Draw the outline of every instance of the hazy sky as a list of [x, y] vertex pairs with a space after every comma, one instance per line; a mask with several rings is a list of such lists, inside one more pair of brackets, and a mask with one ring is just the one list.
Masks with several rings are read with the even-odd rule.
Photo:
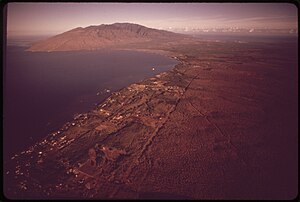
[[297, 25], [298, 15], [296, 5], [285, 3], [8, 3], [7, 18], [8, 35], [33, 35], [56, 34], [78, 27], [84, 27], [92, 25], [109, 24], [117, 22], [128, 22], [135, 23], [154, 28], [173, 30], [176, 28], [223, 28], [228, 27], [251, 28], [267, 28], [290, 29], [297, 29]]

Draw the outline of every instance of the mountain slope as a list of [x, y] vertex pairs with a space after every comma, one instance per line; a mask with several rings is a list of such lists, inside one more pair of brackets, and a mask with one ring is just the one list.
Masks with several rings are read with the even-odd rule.
[[143, 26], [137, 24], [127, 23], [113, 23], [115, 24], [107, 25], [91, 26], [84, 28], [79, 27], [34, 44], [27, 50], [30, 51], [59, 51], [82, 50], [91, 50], [101, 48], [110, 47], [127, 44], [133, 43], [148, 42], [155, 40], [166, 40], [171, 41], [176, 40], [185, 36], [185, 35], [175, 33], [167, 31], [154, 29]]

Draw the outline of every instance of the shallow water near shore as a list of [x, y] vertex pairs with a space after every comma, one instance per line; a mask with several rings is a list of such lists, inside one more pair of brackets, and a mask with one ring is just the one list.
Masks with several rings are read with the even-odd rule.
[[124, 51], [120, 50], [116, 51], [108, 50], [64, 52], [26, 52], [24, 47], [8, 46], [6, 53], [6, 61], [3, 72], [4, 107], [4, 156], [8, 157], [17, 152], [19, 152], [44, 137], [51, 132], [57, 130], [65, 123], [72, 120], [74, 115], [87, 112], [108, 97], [113, 92], [129, 85], [173, 68], [178, 62], [172, 59], [156, 54], [131, 51]]

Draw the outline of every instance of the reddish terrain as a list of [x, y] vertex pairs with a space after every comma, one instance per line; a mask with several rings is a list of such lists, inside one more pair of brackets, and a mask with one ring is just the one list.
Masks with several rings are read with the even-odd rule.
[[[114, 94], [92, 111], [75, 118], [72, 123], [67, 123], [60, 131], [49, 135], [46, 139], [13, 158], [10, 169], [5, 169], [6, 187], [6, 196], [10, 198], [90, 198], [97, 199], [110, 198], [143, 199], [148, 198], [169, 199], [294, 199], [298, 193], [298, 71], [297, 44], [287, 43], [249, 43], [204, 41], [188, 39], [180, 42], [150, 43], [140, 43], [118, 47], [146, 51], [152, 51], [174, 57], [180, 62], [174, 69], [125, 88]], [[88, 165], [88, 150], [97, 143], [113, 149], [118, 155], [100, 163], [99, 169]]]

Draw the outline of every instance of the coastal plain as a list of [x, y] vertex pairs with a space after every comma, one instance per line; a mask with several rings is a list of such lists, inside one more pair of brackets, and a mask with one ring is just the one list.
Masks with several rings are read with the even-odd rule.
[[[255, 42], [203, 40], [190, 38], [176, 41], [160, 41], [121, 45], [114, 48], [155, 52], [178, 60], [178, 64], [171, 70], [131, 85], [113, 93], [110, 97], [89, 112], [79, 115], [56, 131], [50, 134], [44, 139], [21, 153], [13, 156], [4, 171], [5, 193], [7, 198], [38, 199], [217, 199], [292, 199], [297, 196], [298, 172], [297, 162], [298, 156], [298, 71], [297, 44], [278, 42], [271, 43]], [[80, 169], [88, 159], [88, 150], [97, 143], [111, 148], [126, 151], [113, 161], [101, 161], [100, 168], [90, 172]]]

